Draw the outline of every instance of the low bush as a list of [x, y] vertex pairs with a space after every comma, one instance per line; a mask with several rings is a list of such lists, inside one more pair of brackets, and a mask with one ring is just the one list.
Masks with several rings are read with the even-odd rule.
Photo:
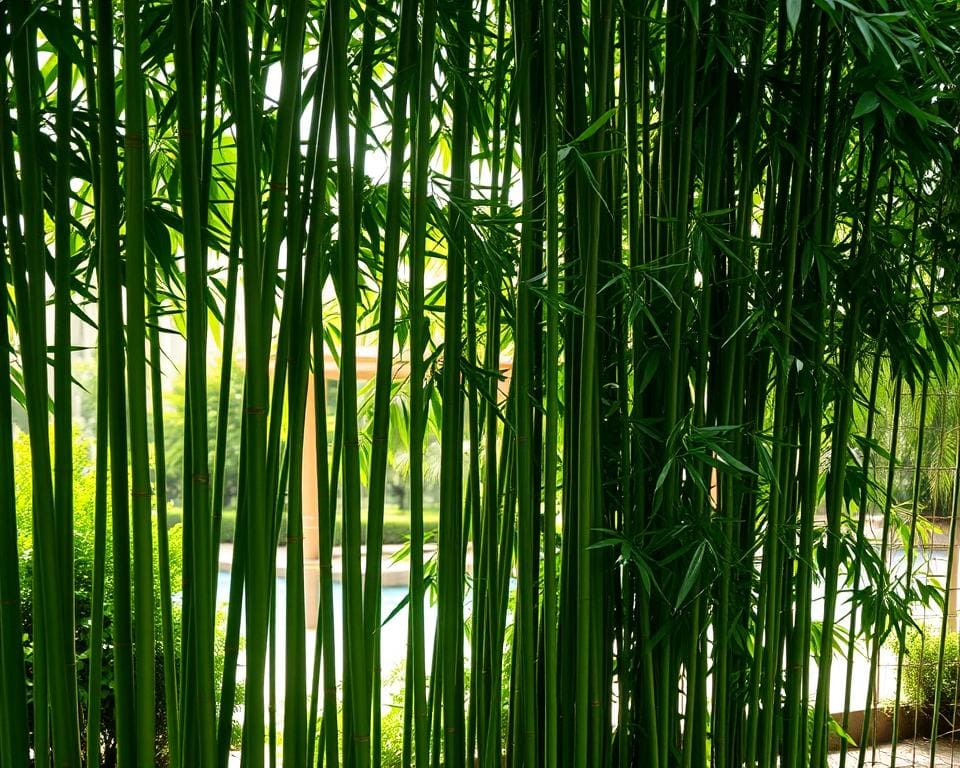
[[[74, 573], [75, 649], [80, 725], [85, 731], [88, 719], [95, 543], [95, 472], [91, 462], [92, 448], [90, 443], [74, 435]], [[29, 440], [24, 434], [15, 441], [15, 486], [17, 509], [21, 603], [31, 736], [33, 729], [33, 693], [35, 638], [33, 623], [33, 575], [32, 520]], [[102, 765], [116, 765], [116, 719], [113, 672], [114, 668], [113, 575], [111, 519], [108, 509], [104, 587], [100, 702], [101, 708], [100, 749]], [[156, 686], [156, 758], [159, 767], [167, 764], [163, 666], [159, 603], [157, 599], [154, 619], [157, 633], [155, 674]], [[171, 582], [176, 590], [182, 578], [182, 551], [179, 525], [169, 530]], [[157, 568], [157, 529], [154, 521], [154, 592], [159, 593], [159, 572]]]
[[[91, 461], [92, 449], [90, 443], [74, 436], [74, 572], [75, 648], [80, 726], [85, 732], [88, 720], [92, 618], [92, 594], [94, 574], [95, 474]], [[24, 434], [15, 441], [15, 475], [21, 606], [31, 737], [33, 741], [33, 694], [35, 638], [33, 629], [33, 571], [32, 524], [29, 441]], [[101, 681], [101, 717], [100, 748], [102, 765], [116, 765], [116, 720], [114, 686], [113, 586], [114, 578], [110, 543], [112, 539], [110, 515], [108, 509], [104, 587]], [[160, 768], [168, 764], [167, 736], [163, 668], [163, 648], [161, 639], [160, 592], [157, 546], [158, 529], [154, 518], [153, 544], [156, 643], [155, 647], [156, 719], [156, 763]], [[180, 522], [174, 522], [168, 529], [171, 586], [175, 593], [179, 591], [182, 578], [182, 536]], [[215, 666], [217, 685], [222, 677], [225, 615], [217, 615], [217, 662]], [[179, 607], [174, 599], [173, 611], [175, 656], [179, 667], [180, 621]], [[238, 685], [238, 701], [242, 701], [242, 687]]]
[[903, 692], [907, 703], [922, 707], [932, 707], [934, 703], [938, 678], [941, 674], [941, 701], [944, 706], [951, 705], [956, 700], [958, 680], [960, 669], [960, 636], [955, 632], [948, 632], [945, 638], [942, 666], [940, 660], [940, 626], [925, 626], [920, 630], [912, 629], [907, 632], [904, 648], [905, 652], [903, 670]]
[[[403, 743], [405, 723], [405, 662], [400, 662], [383, 678], [383, 688], [384, 700], [389, 701], [381, 719], [381, 768], [401, 768], [405, 764], [403, 758]], [[512, 660], [508, 642], [505, 649], [501, 674], [501, 732], [505, 737], [509, 732], [510, 724], [509, 720], [510, 680]], [[465, 691], [469, 691], [471, 667], [466, 662], [464, 672]]]

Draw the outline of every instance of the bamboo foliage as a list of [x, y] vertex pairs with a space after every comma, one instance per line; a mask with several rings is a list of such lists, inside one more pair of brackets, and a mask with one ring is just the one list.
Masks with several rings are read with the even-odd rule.
[[[883, 693], [875, 683], [881, 663], [895, 668], [895, 735], [906, 687], [906, 633], [922, 610], [939, 611], [938, 636], [925, 637], [946, 663], [959, 481], [931, 490], [923, 465], [955, 445], [932, 394], [956, 382], [957, 80], [960, 18], [955, 2], [921, 0], [896, 9], [877, 1], [468, 2], [122, 2], [65, 1], [0, 6], [0, 180], [2, 199], [0, 438], [0, 765], [101, 765], [102, 734], [114, 728], [118, 765], [226, 766], [237, 751], [243, 765], [416, 766], [822, 766], [861, 706], [866, 735]], [[89, 628], [76, 613], [75, 428], [88, 418], [96, 437], [95, 530]], [[382, 601], [389, 484], [404, 486], [407, 629], [402, 638]], [[168, 526], [165, 391], [176, 367], [184, 373], [182, 529]], [[934, 497], [950, 547], [945, 585], [926, 578], [922, 551]], [[391, 702], [385, 651], [402, 646], [403, 703]], [[19, 495], [15, 435], [30, 436], [29, 495]], [[839, 763], [866, 765], [867, 735], [840, 745]], [[235, 453], [241, 466], [235, 510], [229, 509], [224, 467]], [[221, 535], [236, 517], [229, 579], [221, 579]], [[932, 702], [937, 713], [951, 707], [941, 669]], [[242, 414], [231, 414], [230, 381], [244, 381]], [[435, 540], [427, 519], [434, 483], [440, 500]], [[171, 584], [171, 559], [183, 548], [184, 582]], [[862, 650], [868, 683], [861, 692], [851, 659]], [[76, 408], [81, 386], [96, 393], [94, 413]], [[96, 383], [81, 381], [86, 356], [96, 356]], [[207, 392], [210, 362], [220, 369], [220, 393]], [[228, 437], [231, 415], [243, 422], [238, 445]], [[90, 652], [79, 657], [75, 641], [89, 630]], [[216, 397], [217, 426], [207, 423], [207, 398]]]

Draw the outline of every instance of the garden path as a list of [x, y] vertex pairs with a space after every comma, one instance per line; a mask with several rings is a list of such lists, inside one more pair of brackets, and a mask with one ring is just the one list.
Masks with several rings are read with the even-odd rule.
[[[935, 762], [931, 767], [930, 758], [930, 741], [926, 739], [906, 740], [899, 743], [897, 749], [896, 768], [960, 768], [960, 741], [945, 738], [938, 740]], [[894, 768], [891, 762], [891, 750], [889, 745], [878, 745], [875, 757], [868, 752], [865, 768]], [[840, 766], [839, 753], [834, 753], [829, 756], [828, 765], [832, 768]], [[849, 753], [845, 765], [854, 767], [857, 763], [855, 753]]]

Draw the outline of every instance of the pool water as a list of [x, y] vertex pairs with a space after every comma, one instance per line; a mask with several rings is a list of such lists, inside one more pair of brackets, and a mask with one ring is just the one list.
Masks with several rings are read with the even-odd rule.
[[[386, 681], [392, 673], [401, 669], [406, 657], [409, 605], [403, 604], [409, 590], [404, 586], [384, 586], [381, 591], [381, 631], [380, 652], [382, 679]], [[285, 622], [283, 618], [286, 604], [286, 577], [279, 576], [276, 582], [276, 603], [278, 610], [276, 628], [278, 695], [282, 697], [282, 689], [284, 674]], [[333, 586], [333, 604], [336, 662], [337, 676], [341, 675], [343, 658], [343, 598], [342, 583], [334, 581]], [[437, 614], [436, 606], [431, 604], [425, 595], [424, 610], [424, 622], [427, 660], [432, 653], [434, 631]], [[226, 612], [229, 599], [231, 574], [221, 570], [218, 574], [216, 598], [218, 609]], [[308, 679], [311, 675], [316, 639], [316, 630], [307, 628], [307, 657]], [[316, 605], [311, 610], [308, 606], [308, 624], [316, 623]], [[241, 626], [241, 634], [245, 633], [245, 625]], [[241, 654], [241, 667], [244, 660]]]

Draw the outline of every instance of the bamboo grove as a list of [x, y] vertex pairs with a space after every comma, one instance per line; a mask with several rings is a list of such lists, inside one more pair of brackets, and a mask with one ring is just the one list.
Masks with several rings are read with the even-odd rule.
[[[11, 0], [0, 5], [0, 178], [2, 189], [0, 416], [0, 766], [101, 766], [102, 681], [113, 681], [118, 766], [228, 766], [233, 711], [242, 707], [242, 766], [382, 766], [384, 754], [381, 583], [386, 475], [400, 443], [407, 454], [409, 613], [403, 681], [402, 764], [421, 766], [821, 766], [852, 711], [875, 712], [877, 665], [888, 637], [904, 636], [915, 603], [946, 604], [954, 557], [944, 583], [923, 580], [912, 556], [924, 529], [922, 462], [928, 396], [956, 379], [959, 191], [956, 124], [960, 9], [943, 0], [459, 1]], [[74, 400], [77, 321], [96, 330], [96, 542], [88, 681], [77, 678], [74, 639]], [[182, 584], [171, 583], [163, 398], [170, 333], [183, 337], [187, 383], [183, 443]], [[24, 410], [30, 442], [35, 646], [24, 658], [13, 443], [16, 409]], [[236, 453], [241, 466], [225, 646], [215, 643], [217, 571], [227, 457]], [[305, 481], [319, 488], [319, 602], [305, 604]], [[843, 711], [830, 706], [830, 687], [857, 645], [869, 658], [871, 684], [861, 690], [847, 672]], [[440, 509], [436, 549], [424, 527], [424, 482], [438, 462]], [[908, 493], [897, 495], [906, 417], [919, 409]], [[243, 381], [242, 438], [227, 440], [230, 379]], [[864, 766], [870, 745], [841, 739], [841, 765]], [[357, 375], [358, 342], [377, 345], [374, 379]], [[953, 544], [960, 482], [953, 481], [945, 524]], [[280, 533], [286, 542], [286, 591], [275, 589]], [[103, 659], [104, 603], [109, 603], [114, 652]], [[333, 559], [342, 562], [342, 600], [334, 601]], [[308, 612], [317, 616], [316, 648], [306, 647]], [[221, 367], [219, 393], [207, 386], [209, 361]], [[320, 381], [339, 379], [332, 413]], [[867, 538], [868, 516], [883, 520], [879, 543]], [[907, 551], [905, 570], [889, 565], [894, 547]], [[895, 666], [898, 704], [905, 659], [901, 649]], [[343, 645], [335, 643], [335, 611], [342, 611]]]

